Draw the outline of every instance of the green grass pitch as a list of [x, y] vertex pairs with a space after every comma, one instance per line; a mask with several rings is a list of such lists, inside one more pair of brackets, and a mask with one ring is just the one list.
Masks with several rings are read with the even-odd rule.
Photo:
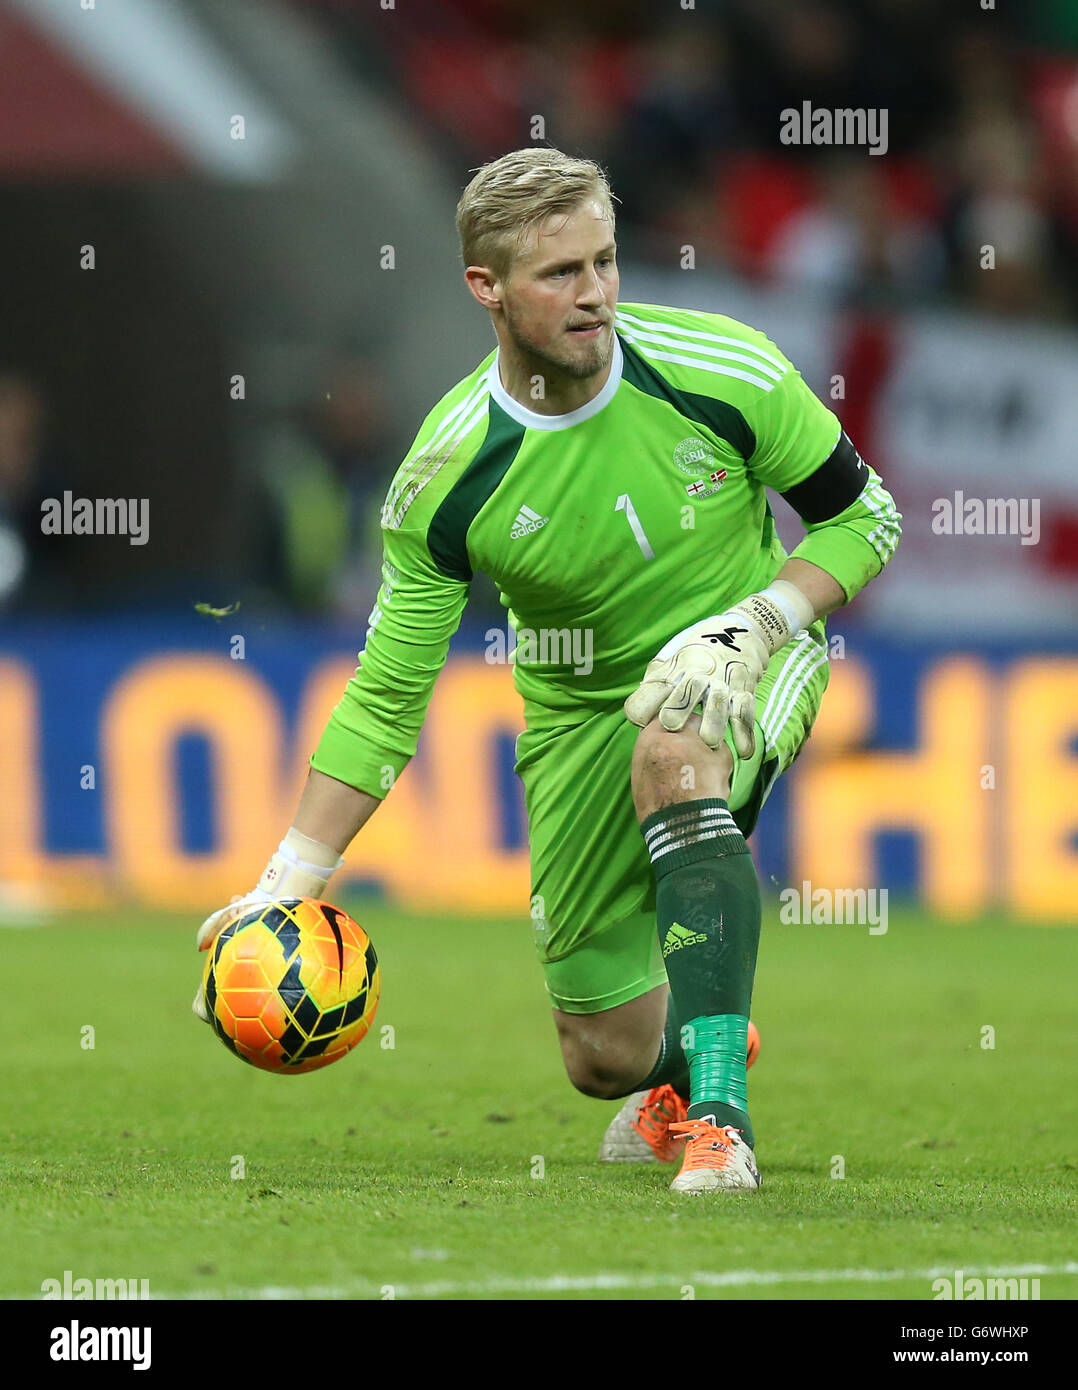
[[[600, 1166], [595, 1149], [615, 1106], [576, 1095], [564, 1078], [526, 921], [423, 920], [379, 906], [346, 902], [372, 934], [383, 965], [383, 996], [371, 1035], [344, 1061], [312, 1075], [278, 1079], [238, 1062], [188, 1010], [199, 972], [193, 919], [135, 914], [75, 918], [2, 933], [8, 980], [3, 1012], [5, 1083], [0, 1174], [1, 1294], [35, 1299], [45, 1278], [148, 1278], [152, 1296], [423, 1298], [929, 1298], [938, 1273], [1025, 1270], [1040, 1277], [1042, 1299], [1078, 1296], [1073, 1008], [1078, 934], [993, 921], [953, 927], [911, 911], [893, 911], [886, 936], [851, 926], [782, 926], [768, 906], [753, 1010], [764, 1044], [749, 1087], [764, 1187], [754, 1197], [682, 1198], [666, 1190], [672, 1171], [655, 1165]], [[392, 1025], [395, 1047], [382, 1047], [382, 1026]], [[981, 1047], [984, 1027], [995, 1029], [995, 1048]], [[82, 1046], [84, 1026], [94, 1028], [94, 1048]]]

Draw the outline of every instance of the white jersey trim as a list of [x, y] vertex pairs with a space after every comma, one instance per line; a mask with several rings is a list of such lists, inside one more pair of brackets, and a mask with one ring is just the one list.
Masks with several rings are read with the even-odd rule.
[[499, 366], [500, 348], [488, 371], [488, 382], [491, 397], [510, 418], [530, 429], [549, 431], [565, 429], [591, 418], [605, 407], [616, 393], [621, 382], [624, 356], [620, 342], [615, 332], [611, 366], [606, 383], [593, 399], [575, 410], [557, 415], [547, 415], [532, 411], [511, 397], [501, 383]]

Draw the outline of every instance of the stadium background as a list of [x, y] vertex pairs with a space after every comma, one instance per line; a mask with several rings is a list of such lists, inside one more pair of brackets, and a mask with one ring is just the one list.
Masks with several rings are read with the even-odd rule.
[[[722, 311], [766, 330], [799, 365], [897, 495], [905, 539], [884, 581], [833, 619], [832, 687], [809, 751], [767, 808], [754, 849], [772, 886], [883, 887], [961, 922], [997, 908], [1030, 924], [1067, 921], [1077, 884], [1078, 330], [1078, 22], [1065, 0], [1029, 2], [1018, 16], [919, 0], [798, 5], [779, 0], [670, 6], [525, 4], [242, 0], [8, 0], [0, 6], [0, 251], [8, 280], [0, 361], [0, 899], [12, 922], [61, 906], [163, 905], [199, 912], [249, 885], [287, 822], [315, 738], [354, 662], [378, 581], [377, 512], [387, 481], [427, 408], [493, 346], [489, 327], [461, 283], [452, 208], [471, 167], [536, 138], [604, 161], [619, 199], [622, 297]], [[510, 766], [519, 713], [508, 670], [484, 660], [488, 632], [505, 621], [492, 590], [478, 583], [415, 762], [348, 856], [351, 878], [409, 908], [528, 914], [523, 808]], [[816, 107], [887, 107], [889, 152], [781, 145], [775, 112], [809, 101]], [[41, 534], [41, 500], [73, 496], [149, 498], [150, 540]], [[933, 504], [956, 495], [1039, 500], [1039, 538], [936, 534]]]

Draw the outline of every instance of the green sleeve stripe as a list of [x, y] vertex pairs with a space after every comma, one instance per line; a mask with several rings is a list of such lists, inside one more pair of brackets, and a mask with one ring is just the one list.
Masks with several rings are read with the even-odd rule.
[[624, 353], [623, 378], [639, 390], [657, 399], [666, 401], [691, 423], [705, 426], [720, 438], [727, 440], [747, 461], [756, 450], [755, 435], [741, 411], [727, 402], [706, 395], [679, 389], [654, 369], [630, 344], [623, 336], [619, 335]]
[[489, 403], [489, 423], [486, 436], [475, 457], [435, 511], [427, 532], [428, 550], [437, 568], [448, 577], [465, 582], [471, 581], [472, 571], [467, 546], [467, 533], [476, 516], [497, 488], [517, 455], [525, 433], [525, 426], [513, 420], [492, 399]]

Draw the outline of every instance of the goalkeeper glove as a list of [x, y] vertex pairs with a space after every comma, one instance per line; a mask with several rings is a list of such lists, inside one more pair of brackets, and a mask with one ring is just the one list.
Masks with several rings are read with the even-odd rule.
[[755, 751], [755, 689], [772, 655], [815, 619], [813, 606], [801, 591], [788, 581], [775, 580], [769, 588], [751, 595], [724, 613], [686, 629], [667, 642], [646, 668], [641, 685], [625, 700], [624, 711], [630, 722], [644, 728], [657, 714], [664, 729], [680, 731], [695, 709], [701, 707], [700, 737], [711, 749], [720, 746], [729, 723], [735, 749], [740, 758], [751, 758]]
[[[265, 904], [285, 898], [321, 898], [331, 876], [343, 864], [343, 857], [329, 847], [291, 828], [266, 867], [256, 887], [246, 895], [233, 897], [228, 905], [212, 913], [202, 924], [197, 933], [196, 944], [199, 951], [208, 950], [219, 933], [251, 907]], [[204, 998], [204, 989], [200, 982], [191, 1010], [206, 1023], [210, 1021]]]

